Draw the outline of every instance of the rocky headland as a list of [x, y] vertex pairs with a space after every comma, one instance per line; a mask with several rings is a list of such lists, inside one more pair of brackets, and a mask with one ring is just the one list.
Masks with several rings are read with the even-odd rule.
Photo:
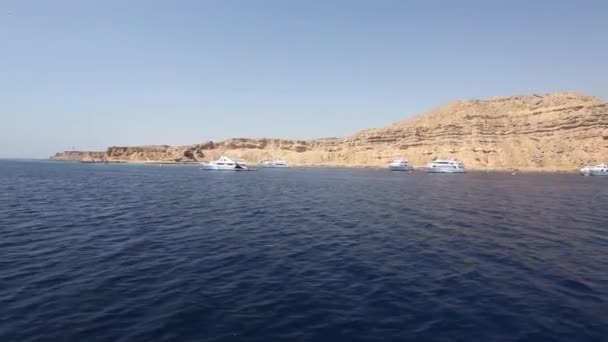
[[284, 159], [294, 166], [310, 166], [315, 165], [361, 167], [382, 167], [392, 160], [403, 157], [409, 159], [414, 166], [423, 166], [435, 157], [456, 158], [464, 162], [468, 169], [493, 170], [576, 170], [582, 165], [608, 161], [608, 103], [595, 97], [574, 93], [556, 93], [550, 94], [502, 97], [479, 100], [463, 100], [451, 102], [427, 113], [384, 127], [365, 130], [348, 137], [305, 140], [239, 138], [184, 146], [156, 146], [110, 147], [105, 151], [68, 151], [56, 154], [50, 159], [59, 160], [93, 162], [193, 162], [214, 160], [223, 155], [244, 159], [251, 163], [256, 163], [270, 159]]

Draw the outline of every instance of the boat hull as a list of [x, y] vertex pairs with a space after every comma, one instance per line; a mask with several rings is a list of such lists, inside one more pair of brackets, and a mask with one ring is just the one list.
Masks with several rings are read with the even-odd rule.
[[286, 165], [276, 165], [268, 164], [264, 164], [263, 167], [266, 168], [288, 168], [288, 166]]
[[394, 171], [412, 171], [413, 169], [412, 167], [402, 166], [389, 166], [389, 170]]
[[463, 169], [445, 168], [426, 168], [426, 172], [429, 173], [465, 173], [467, 172]]
[[587, 166], [580, 169], [580, 174], [584, 176], [608, 176], [608, 169], [603, 163], [602, 165], [596, 166]]
[[224, 167], [213, 165], [203, 165], [202, 168], [203, 170], [210, 171], [248, 171], [248, 168], [244, 167]]

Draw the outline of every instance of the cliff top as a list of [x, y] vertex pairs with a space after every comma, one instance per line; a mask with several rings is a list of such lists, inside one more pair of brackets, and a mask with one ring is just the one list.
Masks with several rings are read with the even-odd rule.
[[357, 133], [353, 136], [382, 133], [387, 130], [401, 130], [405, 128], [431, 126], [460, 122], [473, 116], [510, 116], [529, 115], [538, 111], [546, 112], [553, 111], [559, 116], [559, 109], [575, 107], [585, 107], [606, 104], [601, 98], [574, 92], [553, 93], [509, 96], [503, 97], [494, 97], [486, 99], [469, 99], [452, 101], [425, 113], [398, 122], [384, 127], [368, 129]]

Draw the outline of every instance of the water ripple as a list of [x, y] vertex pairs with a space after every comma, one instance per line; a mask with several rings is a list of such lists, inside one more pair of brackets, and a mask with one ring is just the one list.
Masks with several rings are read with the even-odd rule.
[[428, 175], [421, 173], [392, 173], [381, 170], [267, 170], [243, 174], [202, 172], [198, 168], [125, 165], [97, 165], [0, 161], [0, 328], [0, 341], [402, 341], [605, 341], [608, 331], [608, 179], [559, 174], [504, 174]]

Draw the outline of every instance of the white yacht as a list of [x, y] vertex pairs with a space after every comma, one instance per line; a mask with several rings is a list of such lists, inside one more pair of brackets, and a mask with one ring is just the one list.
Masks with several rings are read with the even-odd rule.
[[586, 166], [579, 170], [582, 175], [589, 176], [608, 176], [608, 165], [604, 164], [597, 164], [599, 165], [591, 166]]
[[427, 173], [466, 173], [463, 163], [457, 160], [451, 159], [436, 159], [426, 166]]
[[249, 170], [248, 166], [242, 160], [227, 158], [229, 157], [222, 156], [221, 158], [215, 161], [212, 161], [208, 163], [202, 163], [203, 169], [206, 170], [231, 171], [245, 171]]
[[282, 160], [270, 160], [272, 161], [267, 161], [263, 162], [263, 166], [266, 168], [285, 168], [289, 167], [286, 161]]
[[414, 169], [413, 168], [406, 159], [399, 159], [391, 162], [388, 167], [392, 171], [411, 171]]

